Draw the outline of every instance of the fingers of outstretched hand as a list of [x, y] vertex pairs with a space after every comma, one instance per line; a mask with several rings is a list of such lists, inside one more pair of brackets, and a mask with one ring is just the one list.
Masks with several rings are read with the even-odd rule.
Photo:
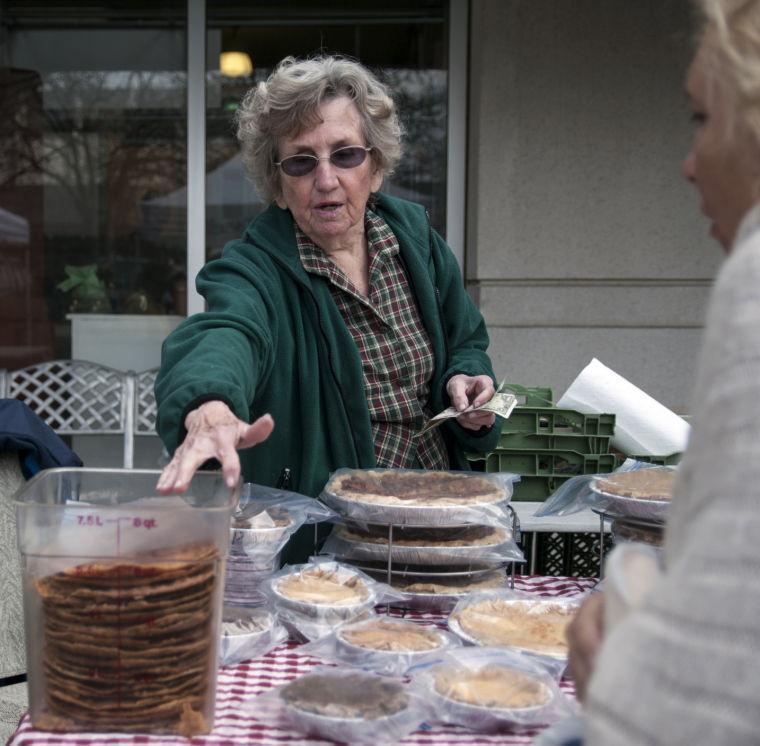
[[585, 600], [576, 616], [567, 629], [566, 634], [569, 646], [569, 669], [575, 682], [577, 695], [581, 701], [585, 698], [588, 683], [593, 673], [595, 658], [603, 640], [604, 598], [603, 593], [594, 593]]
[[162, 472], [157, 487], [158, 493], [165, 494], [179, 492], [183, 492], [187, 489], [194, 474], [202, 464], [217, 454], [213, 453], [209, 454], [207, 449], [189, 446], [184, 443], [176, 451], [171, 461]]
[[232, 487], [240, 478], [240, 462], [236, 449], [249, 447], [265, 440], [271, 432], [274, 424], [271, 416], [265, 415], [250, 425], [237, 418], [224, 402], [212, 401], [200, 406], [186, 417], [187, 436], [160, 477], [157, 488], [160, 493], [179, 492], [186, 490], [194, 474], [201, 465], [211, 458], [216, 458], [221, 464], [226, 484]]

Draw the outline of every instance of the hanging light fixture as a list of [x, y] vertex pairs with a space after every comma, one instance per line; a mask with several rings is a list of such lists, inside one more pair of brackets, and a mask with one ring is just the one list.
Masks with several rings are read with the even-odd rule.
[[250, 56], [245, 50], [245, 45], [239, 41], [239, 28], [234, 29], [230, 42], [225, 46], [225, 50], [221, 52], [219, 60], [219, 68], [221, 73], [228, 77], [236, 77], [249, 76], [253, 71], [253, 64]]

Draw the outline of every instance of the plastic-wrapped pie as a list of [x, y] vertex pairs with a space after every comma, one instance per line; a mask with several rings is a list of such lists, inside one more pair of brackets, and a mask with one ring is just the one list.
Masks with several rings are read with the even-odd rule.
[[489, 647], [465, 647], [446, 651], [438, 658], [413, 669], [410, 673], [413, 682], [412, 691], [427, 700], [433, 709], [435, 719], [445, 723], [460, 725], [476, 732], [494, 732], [511, 725], [528, 726], [547, 724], [566, 717], [571, 711], [569, 701], [562, 693], [555, 678], [542, 664], [518, 652]]
[[677, 471], [673, 469], [653, 467], [611, 474], [603, 478], [597, 477], [594, 485], [601, 491], [618, 496], [641, 500], [667, 501], [671, 499]]
[[370, 523], [435, 526], [452, 526], [466, 523], [483, 524], [502, 521], [506, 518], [502, 507], [511, 496], [513, 475], [501, 475], [467, 472], [388, 469], [358, 470], [340, 469], [333, 474], [323, 491], [322, 500], [345, 517]]
[[[348, 743], [396, 742], [415, 729], [425, 718], [417, 700], [408, 694], [402, 682], [367, 672], [339, 669], [319, 670], [301, 677], [281, 688], [277, 694], [283, 708], [286, 724], [299, 732]], [[265, 707], [256, 707], [257, 715]]]
[[[405, 595], [404, 605], [410, 608], [431, 611], [450, 612], [460, 600], [475, 592], [507, 588], [507, 576], [503, 568], [466, 574], [456, 571], [462, 569], [455, 567], [443, 567], [440, 574], [427, 573], [420, 575], [393, 576], [392, 587]], [[382, 577], [382, 571], [377, 571], [377, 577]], [[444, 574], [452, 571], [456, 574]]]
[[476, 669], [459, 666], [440, 666], [434, 671], [435, 689], [438, 694], [458, 704], [475, 707], [513, 711], [539, 708], [547, 704], [552, 698], [552, 693], [546, 683], [527, 673], [505, 666], [491, 664]]
[[408, 653], [422, 653], [441, 648], [445, 643], [445, 636], [437, 628], [426, 627], [411, 621], [386, 618], [378, 618], [341, 627], [337, 633], [338, 639], [345, 645], [373, 652]]
[[346, 566], [333, 562], [322, 562], [287, 568], [280, 575], [274, 576], [270, 582], [271, 591], [280, 607], [311, 616], [322, 616], [326, 614], [336, 618], [349, 619], [362, 609], [371, 607], [375, 601], [375, 594], [362, 574]]
[[608, 508], [620, 515], [656, 521], [665, 521], [669, 507], [678, 470], [668, 467], [648, 467], [596, 477], [590, 488], [604, 499]]
[[268, 610], [261, 608], [252, 609], [227, 606], [223, 610], [223, 615], [221, 627], [220, 665], [228, 665], [260, 656], [287, 638], [287, 632], [277, 623], [273, 614]]
[[477, 645], [509, 647], [539, 655], [563, 660], [567, 655], [566, 629], [577, 609], [577, 603], [556, 599], [531, 600], [486, 593], [461, 601], [448, 618], [449, 628], [465, 640]]
[[349, 560], [387, 560], [389, 551], [392, 561], [417, 565], [446, 564], [466, 565], [504, 562], [508, 560], [523, 560], [522, 552], [513, 540], [511, 530], [504, 526], [480, 525], [467, 525], [454, 527], [414, 528], [395, 527], [389, 544], [389, 527], [372, 526], [365, 528], [343, 525], [335, 527], [324, 548], [324, 552]]
[[451, 648], [461, 646], [461, 641], [450, 632], [409, 620], [372, 615], [368, 618], [343, 624], [331, 633], [309, 643], [299, 651], [304, 654], [346, 664], [387, 675], [403, 676], [410, 667]]

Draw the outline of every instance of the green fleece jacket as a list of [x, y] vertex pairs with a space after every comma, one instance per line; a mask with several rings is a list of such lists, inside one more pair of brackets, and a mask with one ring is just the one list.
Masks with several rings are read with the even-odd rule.
[[[238, 418], [248, 422], [267, 412], [274, 418], [275, 430], [266, 442], [240, 452], [243, 480], [276, 486], [286, 468], [290, 470], [292, 491], [318, 496], [332, 471], [340, 467], [369, 468], [376, 465], [370, 420], [365, 397], [360, 356], [334, 302], [326, 279], [306, 273], [300, 263], [291, 212], [273, 205], [251, 222], [242, 239], [227, 244], [221, 258], [209, 262], [197, 276], [197, 290], [206, 298], [208, 311], [187, 318], [163, 343], [161, 370], [155, 383], [158, 406], [157, 431], [171, 453], [185, 436], [183, 424], [186, 414], [204, 401], [216, 399], [226, 402]], [[430, 409], [437, 413], [449, 405], [444, 385], [454, 373], [494, 376], [486, 350], [489, 342], [484, 320], [465, 291], [455, 257], [442, 238], [430, 227], [424, 207], [381, 194], [376, 195], [373, 209], [386, 220], [398, 239], [400, 254], [434, 350], [435, 368], [431, 383]], [[498, 427], [482, 433], [469, 432], [451, 420], [443, 426], [452, 469], [468, 469], [463, 450], [488, 451], [496, 445]]]

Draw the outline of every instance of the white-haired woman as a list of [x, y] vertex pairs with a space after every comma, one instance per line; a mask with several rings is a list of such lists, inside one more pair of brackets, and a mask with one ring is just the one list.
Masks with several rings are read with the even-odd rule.
[[760, 574], [760, 228], [760, 0], [701, 0], [705, 27], [686, 82], [696, 127], [692, 147], [684, 163], [684, 175], [697, 189], [713, 235], [729, 254], [713, 287], [696, 381], [692, 435], [681, 465], [667, 530], [664, 572], [643, 606], [604, 636], [603, 623], [604, 593], [587, 601], [570, 630], [571, 667], [586, 701], [587, 725], [586, 744], [705, 744], [727, 746], [760, 742]]
[[197, 278], [197, 288], [207, 301], [208, 311], [188, 318], [166, 341], [156, 387], [159, 433], [174, 456], [158, 482], [160, 492], [182, 491], [199, 465], [214, 457], [220, 461], [229, 484], [241, 474], [237, 450], [258, 446], [241, 454], [244, 478], [274, 485], [288, 472], [292, 489], [314, 495], [320, 491], [331, 470], [341, 467], [467, 468], [463, 449], [488, 450], [497, 438], [491, 413], [465, 413], [449, 424], [416, 437], [423, 420], [452, 403], [460, 410], [486, 402], [494, 394], [494, 375], [486, 352], [488, 339], [483, 319], [466, 294], [454, 255], [429, 223], [424, 207], [383, 195], [378, 190], [401, 156], [401, 129], [391, 96], [374, 75], [353, 60], [328, 56], [302, 61], [283, 59], [268, 80], [246, 94], [236, 118], [244, 159], [261, 194], [273, 204], [252, 222], [241, 239], [227, 245], [221, 258], [206, 265]]

